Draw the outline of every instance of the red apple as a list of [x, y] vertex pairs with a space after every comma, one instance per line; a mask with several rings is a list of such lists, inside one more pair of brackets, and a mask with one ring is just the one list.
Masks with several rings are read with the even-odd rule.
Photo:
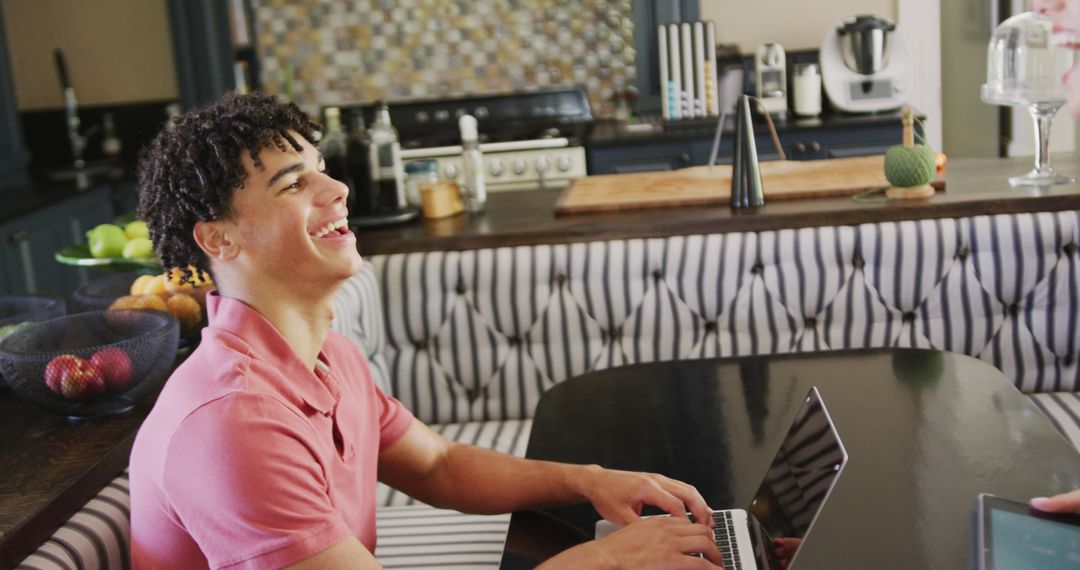
[[118, 391], [126, 389], [132, 377], [132, 362], [127, 352], [118, 347], [111, 347], [99, 351], [92, 355], [90, 361], [103, 375], [109, 388]]
[[101, 371], [89, 361], [73, 355], [60, 355], [51, 360], [46, 366], [45, 375], [46, 385], [69, 400], [82, 401], [90, 401], [104, 393], [106, 387], [105, 378]]
[[44, 372], [44, 379], [48, 387], [55, 392], [61, 394], [61, 382], [66, 370], [73, 369], [78, 369], [85, 360], [73, 355], [64, 354], [53, 358], [47, 365]]

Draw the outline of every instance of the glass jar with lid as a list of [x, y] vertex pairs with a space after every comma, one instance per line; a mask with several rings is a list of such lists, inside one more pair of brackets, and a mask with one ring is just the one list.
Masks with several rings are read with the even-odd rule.
[[438, 171], [438, 163], [434, 160], [415, 160], [407, 163], [404, 168], [405, 172], [405, 179], [406, 199], [409, 205], [419, 207], [421, 204], [420, 191], [423, 187], [435, 184], [439, 182]]

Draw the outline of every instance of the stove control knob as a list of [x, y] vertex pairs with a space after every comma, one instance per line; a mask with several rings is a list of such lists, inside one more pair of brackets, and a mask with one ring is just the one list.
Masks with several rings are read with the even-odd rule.
[[456, 165], [452, 163], [447, 163], [444, 167], [444, 173], [447, 178], [452, 179], [457, 179], [458, 169]]
[[521, 175], [525, 173], [527, 166], [524, 160], [519, 158], [514, 161], [512, 168], [515, 175]]
[[565, 172], [569, 171], [572, 165], [570, 157], [566, 154], [563, 154], [558, 157], [557, 162], [557, 167], [560, 172]]
[[498, 158], [495, 158], [490, 161], [489, 169], [492, 176], [497, 177], [502, 175], [505, 170], [502, 160]]
[[536, 160], [535, 168], [537, 172], [542, 174], [548, 171], [550, 167], [550, 162], [546, 157], [542, 156]]

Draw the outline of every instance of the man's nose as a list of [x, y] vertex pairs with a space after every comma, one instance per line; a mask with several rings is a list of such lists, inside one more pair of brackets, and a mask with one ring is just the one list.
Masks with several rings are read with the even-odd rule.
[[328, 175], [324, 175], [325, 181], [318, 194], [319, 200], [319, 205], [327, 205], [339, 201], [344, 201], [347, 197], [349, 193], [349, 188], [345, 183], [333, 178]]

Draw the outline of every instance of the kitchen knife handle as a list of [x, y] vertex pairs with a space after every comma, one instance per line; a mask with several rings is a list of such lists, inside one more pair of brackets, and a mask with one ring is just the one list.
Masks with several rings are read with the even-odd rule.
[[57, 48], [54, 52], [54, 57], [62, 88], [66, 90], [67, 88], [71, 87], [65, 56], [61, 49]]

